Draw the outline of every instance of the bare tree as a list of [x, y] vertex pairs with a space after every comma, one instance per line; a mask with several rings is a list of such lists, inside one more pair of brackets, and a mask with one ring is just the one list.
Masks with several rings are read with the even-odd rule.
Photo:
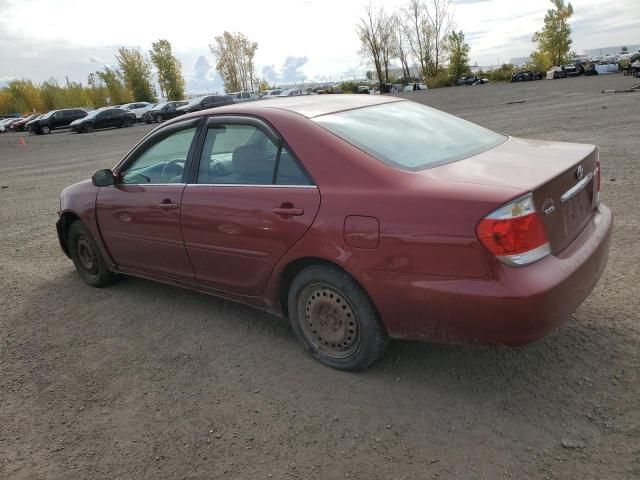
[[420, 74], [424, 78], [430, 75], [432, 61], [431, 56], [433, 37], [426, 10], [426, 5], [423, 0], [410, 0], [403, 12], [404, 26], [404, 30], [409, 46], [410, 50], [415, 61], [420, 67]]
[[436, 75], [446, 55], [447, 47], [447, 42], [450, 34], [454, 27], [453, 17], [449, 10], [450, 8], [450, 0], [427, 0], [426, 10], [426, 14], [429, 26], [432, 33], [432, 42], [433, 74]]
[[409, 46], [408, 41], [401, 17], [397, 12], [390, 17], [391, 29], [392, 29], [395, 55], [400, 61], [403, 72], [403, 76], [405, 79], [409, 79], [411, 75], [409, 64]]
[[380, 33], [379, 35], [381, 47], [381, 57], [385, 83], [389, 83], [389, 68], [391, 59], [397, 56], [397, 50], [395, 40], [393, 16], [387, 16], [382, 9], [380, 15]]
[[[356, 27], [356, 31], [359, 37], [361, 43], [360, 54], [373, 63], [379, 83], [382, 84], [385, 79], [383, 76], [383, 69], [385, 66], [385, 51], [389, 46], [383, 46], [383, 39], [382, 41], [385, 19], [385, 15], [384, 10], [380, 7], [376, 9], [371, 2], [365, 9], [364, 16], [360, 18], [360, 22]], [[386, 69], [388, 73], [388, 62]]]

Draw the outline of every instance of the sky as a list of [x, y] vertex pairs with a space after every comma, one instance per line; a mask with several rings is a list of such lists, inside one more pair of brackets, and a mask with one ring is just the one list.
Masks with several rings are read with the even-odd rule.
[[[242, 32], [258, 44], [256, 59], [259, 74], [272, 81], [292, 82], [304, 79], [337, 80], [359, 77], [371, 67], [358, 55], [359, 43], [354, 30], [368, 0], [280, 0], [276, 2], [245, 0], [237, 4], [212, 0], [112, 0], [100, 2], [72, 0], [0, 0], [0, 86], [12, 78], [29, 78], [38, 82], [52, 78], [85, 82], [89, 73], [116, 64], [114, 54], [120, 46], [139, 47], [148, 52], [153, 41], [162, 38], [169, 40], [182, 64], [188, 92], [211, 92], [221, 89], [221, 82], [214, 69], [215, 61], [208, 47], [215, 37], [226, 30]], [[510, 58], [528, 56], [532, 49], [531, 36], [542, 24], [545, 13], [552, 3], [548, 0], [451, 0], [456, 29], [462, 30], [471, 46], [471, 61], [482, 66], [508, 62]], [[573, 0], [574, 14], [570, 21], [573, 31], [574, 49], [578, 54], [587, 49], [640, 43], [640, 0]], [[408, 0], [384, 0], [384, 7], [389, 13], [402, 8]]]

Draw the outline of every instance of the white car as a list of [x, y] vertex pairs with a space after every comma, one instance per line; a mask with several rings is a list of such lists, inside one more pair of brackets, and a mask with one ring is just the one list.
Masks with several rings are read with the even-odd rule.
[[233, 98], [234, 103], [239, 103], [251, 101], [256, 100], [260, 98], [259, 94], [253, 92], [245, 91], [239, 92], [234, 92], [227, 94]]
[[427, 85], [420, 83], [413, 83], [415, 84], [410, 84], [404, 87], [403, 92], [408, 92], [420, 90], [428, 90], [428, 89]]
[[301, 90], [297, 89], [286, 89], [288, 90], [283, 90], [278, 96], [278, 97], [299, 96], [306, 95], [306, 93]]
[[141, 121], [142, 117], [145, 113], [153, 108], [154, 104], [147, 102], [133, 102], [131, 103], [124, 104], [118, 107], [119, 108], [133, 112], [136, 116], [137, 121]]

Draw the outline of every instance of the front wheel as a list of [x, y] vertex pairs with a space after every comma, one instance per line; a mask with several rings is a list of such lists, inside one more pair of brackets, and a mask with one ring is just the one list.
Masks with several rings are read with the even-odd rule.
[[45, 135], [50, 133], [51, 132], [51, 128], [49, 126], [45, 125], [41, 127], [40, 132]]
[[337, 268], [323, 265], [314, 265], [303, 270], [295, 277], [288, 294], [288, 310], [292, 327], [297, 337], [307, 348], [313, 357], [326, 365], [340, 370], [355, 371], [367, 368], [382, 356], [388, 343], [388, 336], [372, 302], [366, 293], [349, 274]]
[[94, 131], [93, 125], [92, 125], [88, 123], [87, 125], [86, 123], [83, 129], [85, 133], [90, 133]]
[[69, 251], [76, 269], [78, 273], [84, 282], [91, 286], [98, 287], [103, 287], [112, 284], [116, 279], [116, 274], [109, 270], [103, 257], [95, 241], [87, 228], [83, 225], [81, 221], [77, 220], [70, 226], [67, 238]]
[[123, 122], [124, 127], [130, 127], [133, 123], [131, 118], [125, 118]]
[[161, 114], [157, 114], [155, 117], [155, 121], [158, 123], [162, 123], [163, 119], [163, 116]]

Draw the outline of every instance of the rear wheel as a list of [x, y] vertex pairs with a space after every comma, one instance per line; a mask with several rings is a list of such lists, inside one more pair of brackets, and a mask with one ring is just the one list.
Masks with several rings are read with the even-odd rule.
[[77, 220], [71, 226], [68, 233], [67, 240], [69, 251], [74, 264], [78, 273], [84, 282], [91, 286], [98, 287], [103, 287], [112, 284], [116, 279], [116, 274], [109, 270], [103, 257], [95, 241], [87, 228], [83, 225], [81, 221]]
[[47, 135], [45, 134], [49, 134], [51, 132], [51, 128], [47, 125], [43, 125], [40, 130], [41, 133]]
[[295, 278], [288, 293], [288, 307], [291, 324], [296, 335], [307, 348], [313, 357], [326, 365], [340, 370], [355, 371], [365, 369], [381, 357], [388, 343], [388, 336], [373, 304], [364, 290], [345, 272], [333, 267], [322, 265], [316, 265], [304, 269]]
[[127, 118], [124, 119], [123, 123], [124, 127], [130, 127], [133, 123], [132, 119], [127, 117]]

